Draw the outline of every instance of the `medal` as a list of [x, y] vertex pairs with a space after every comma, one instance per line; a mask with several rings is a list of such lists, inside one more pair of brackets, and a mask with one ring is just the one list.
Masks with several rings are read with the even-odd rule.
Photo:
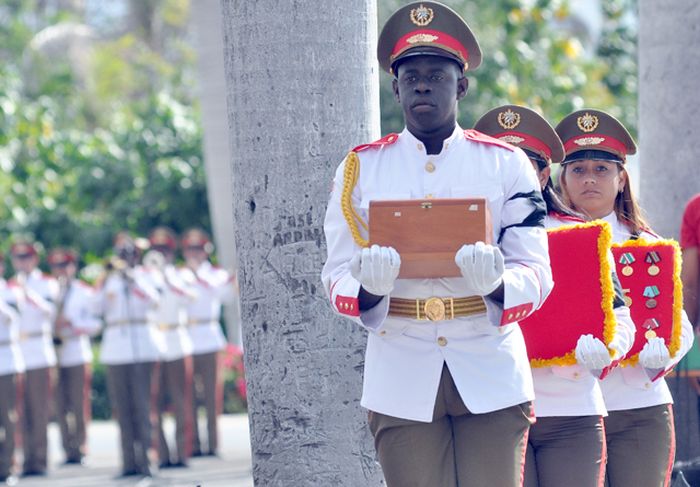
[[621, 271], [624, 276], [629, 276], [633, 274], [633, 269], [630, 264], [632, 264], [635, 260], [634, 256], [629, 252], [625, 252], [620, 256], [619, 263], [621, 264], [625, 264]]
[[657, 333], [653, 330], [661, 326], [655, 318], [649, 318], [644, 322], [643, 327], [647, 329], [645, 333], [645, 339], [650, 340], [653, 338], [657, 337]]
[[625, 304], [628, 308], [631, 307], [632, 303], [632, 300], [628, 293], [630, 292], [630, 289], [623, 289], [623, 299]]
[[656, 263], [660, 262], [660, 257], [656, 251], [649, 251], [646, 256], [645, 261], [651, 264], [647, 270], [648, 274], [652, 276], [655, 276], [659, 274], [660, 270]]
[[654, 298], [660, 295], [660, 291], [659, 291], [657, 286], [646, 286], [642, 295], [650, 299], [646, 301], [645, 305], [648, 309], [655, 309], [658, 303]]

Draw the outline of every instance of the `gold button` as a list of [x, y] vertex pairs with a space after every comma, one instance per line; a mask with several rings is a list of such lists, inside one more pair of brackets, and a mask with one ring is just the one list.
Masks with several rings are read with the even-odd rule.
[[579, 378], [580, 374], [579, 372], [574, 372], [573, 375], [574, 378]]
[[434, 172], [435, 170], [435, 165], [430, 160], [425, 166], [425, 170], [430, 173]]
[[442, 337], [438, 337], [437, 342], [439, 346], [443, 346], [443, 347], [447, 345], [447, 341], [448, 342], [446, 338], [441, 336]]
[[386, 330], [382, 330], [380, 333], [380, 335], [384, 336], [387, 333]]
[[431, 199], [435, 196], [432, 194], [426, 194], [425, 197], [427, 199]]
[[645, 382], [645, 388], [648, 389], [651, 387], [651, 384], [647, 382], [646, 384]]
[[422, 144], [418, 143], [417, 146], [417, 148], [420, 152], [423, 148]]

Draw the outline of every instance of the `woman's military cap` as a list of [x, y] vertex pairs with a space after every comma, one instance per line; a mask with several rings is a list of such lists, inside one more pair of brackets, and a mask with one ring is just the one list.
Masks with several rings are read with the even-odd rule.
[[516, 105], [506, 105], [493, 109], [482, 116], [473, 128], [485, 134], [521, 148], [532, 158], [541, 159], [547, 164], [561, 162], [564, 158], [564, 148], [559, 137], [553, 128], [544, 118], [534, 111], [528, 108]]
[[636, 144], [627, 130], [616, 118], [600, 110], [584, 109], [572, 113], [566, 117], [557, 125], [556, 130], [564, 145], [565, 153], [564, 164], [569, 162], [588, 159], [595, 160], [606, 160], [624, 163], [627, 155], [636, 154]]
[[481, 52], [478, 42], [464, 20], [455, 11], [440, 3], [429, 1], [410, 3], [399, 9], [388, 19], [379, 37], [377, 53], [380, 67], [391, 74], [396, 74], [396, 63], [407, 57], [417, 55], [437, 55], [456, 61], [465, 71], [475, 69], [481, 64]]

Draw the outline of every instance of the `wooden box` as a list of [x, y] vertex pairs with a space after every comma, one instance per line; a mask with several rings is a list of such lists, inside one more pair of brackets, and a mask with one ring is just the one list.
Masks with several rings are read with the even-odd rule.
[[486, 198], [461, 198], [453, 199], [398, 200], [371, 201], [369, 211], [369, 240], [371, 245], [390, 246], [396, 249], [401, 257], [400, 278], [427, 278], [462, 277], [454, 261], [455, 255], [462, 245], [479, 241], [491, 244], [493, 231]]

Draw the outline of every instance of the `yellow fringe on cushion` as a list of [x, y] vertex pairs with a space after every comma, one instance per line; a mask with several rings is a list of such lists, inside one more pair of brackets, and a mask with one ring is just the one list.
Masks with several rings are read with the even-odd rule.
[[[606, 222], [598, 220], [589, 222], [565, 225], [547, 230], [548, 234], [567, 230], [600, 227], [601, 230], [597, 240], [597, 252], [600, 265], [600, 274], [599, 279], [601, 287], [601, 307], [604, 313], [603, 334], [605, 345], [609, 344], [614, 336], [617, 326], [613, 309], [614, 290], [611, 277], [612, 272], [608, 258], [608, 254], [612, 240], [612, 233], [611, 226]], [[531, 367], [536, 368], [559, 366], [569, 366], [577, 364], [574, 350], [562, 356], [549, 359], [530, 359]], [[611, 357], [614, 352], [610, 351]]]
[[[681, 274], [682, 260], [680, 247], [677, 241], [670, 239], [662, 239], [648, 240], [641, 238], [634, 240], [628, 240], [619, 244], [612, 244], [617, 248], [667, 246], [673, 247], [674, 258], [673, 281], [672, 329], [669, 347], [669, 353], [671, 357], [675, 356], [680, 348], [681, 335], [682, 331], [682, 313], [683, 303]], [[639, 358], [639, 353], [636, 354], [621, 361], [620, 365], [624, 367], [637, 365]]]
[[356, 152], [351, 151], [346, 158], [345, 162], [343, 187], [341, 195], [341, 206], [342, 212], [351, 232], [353, 239], [359, 247], [369, 247], [369, 241], [363, 238], [358, 227], [358, 221], [367, 233], [369, 231], [368, 226], [358, 214], [352, 205], [352, 193], [359, 178], [360, 163]]

